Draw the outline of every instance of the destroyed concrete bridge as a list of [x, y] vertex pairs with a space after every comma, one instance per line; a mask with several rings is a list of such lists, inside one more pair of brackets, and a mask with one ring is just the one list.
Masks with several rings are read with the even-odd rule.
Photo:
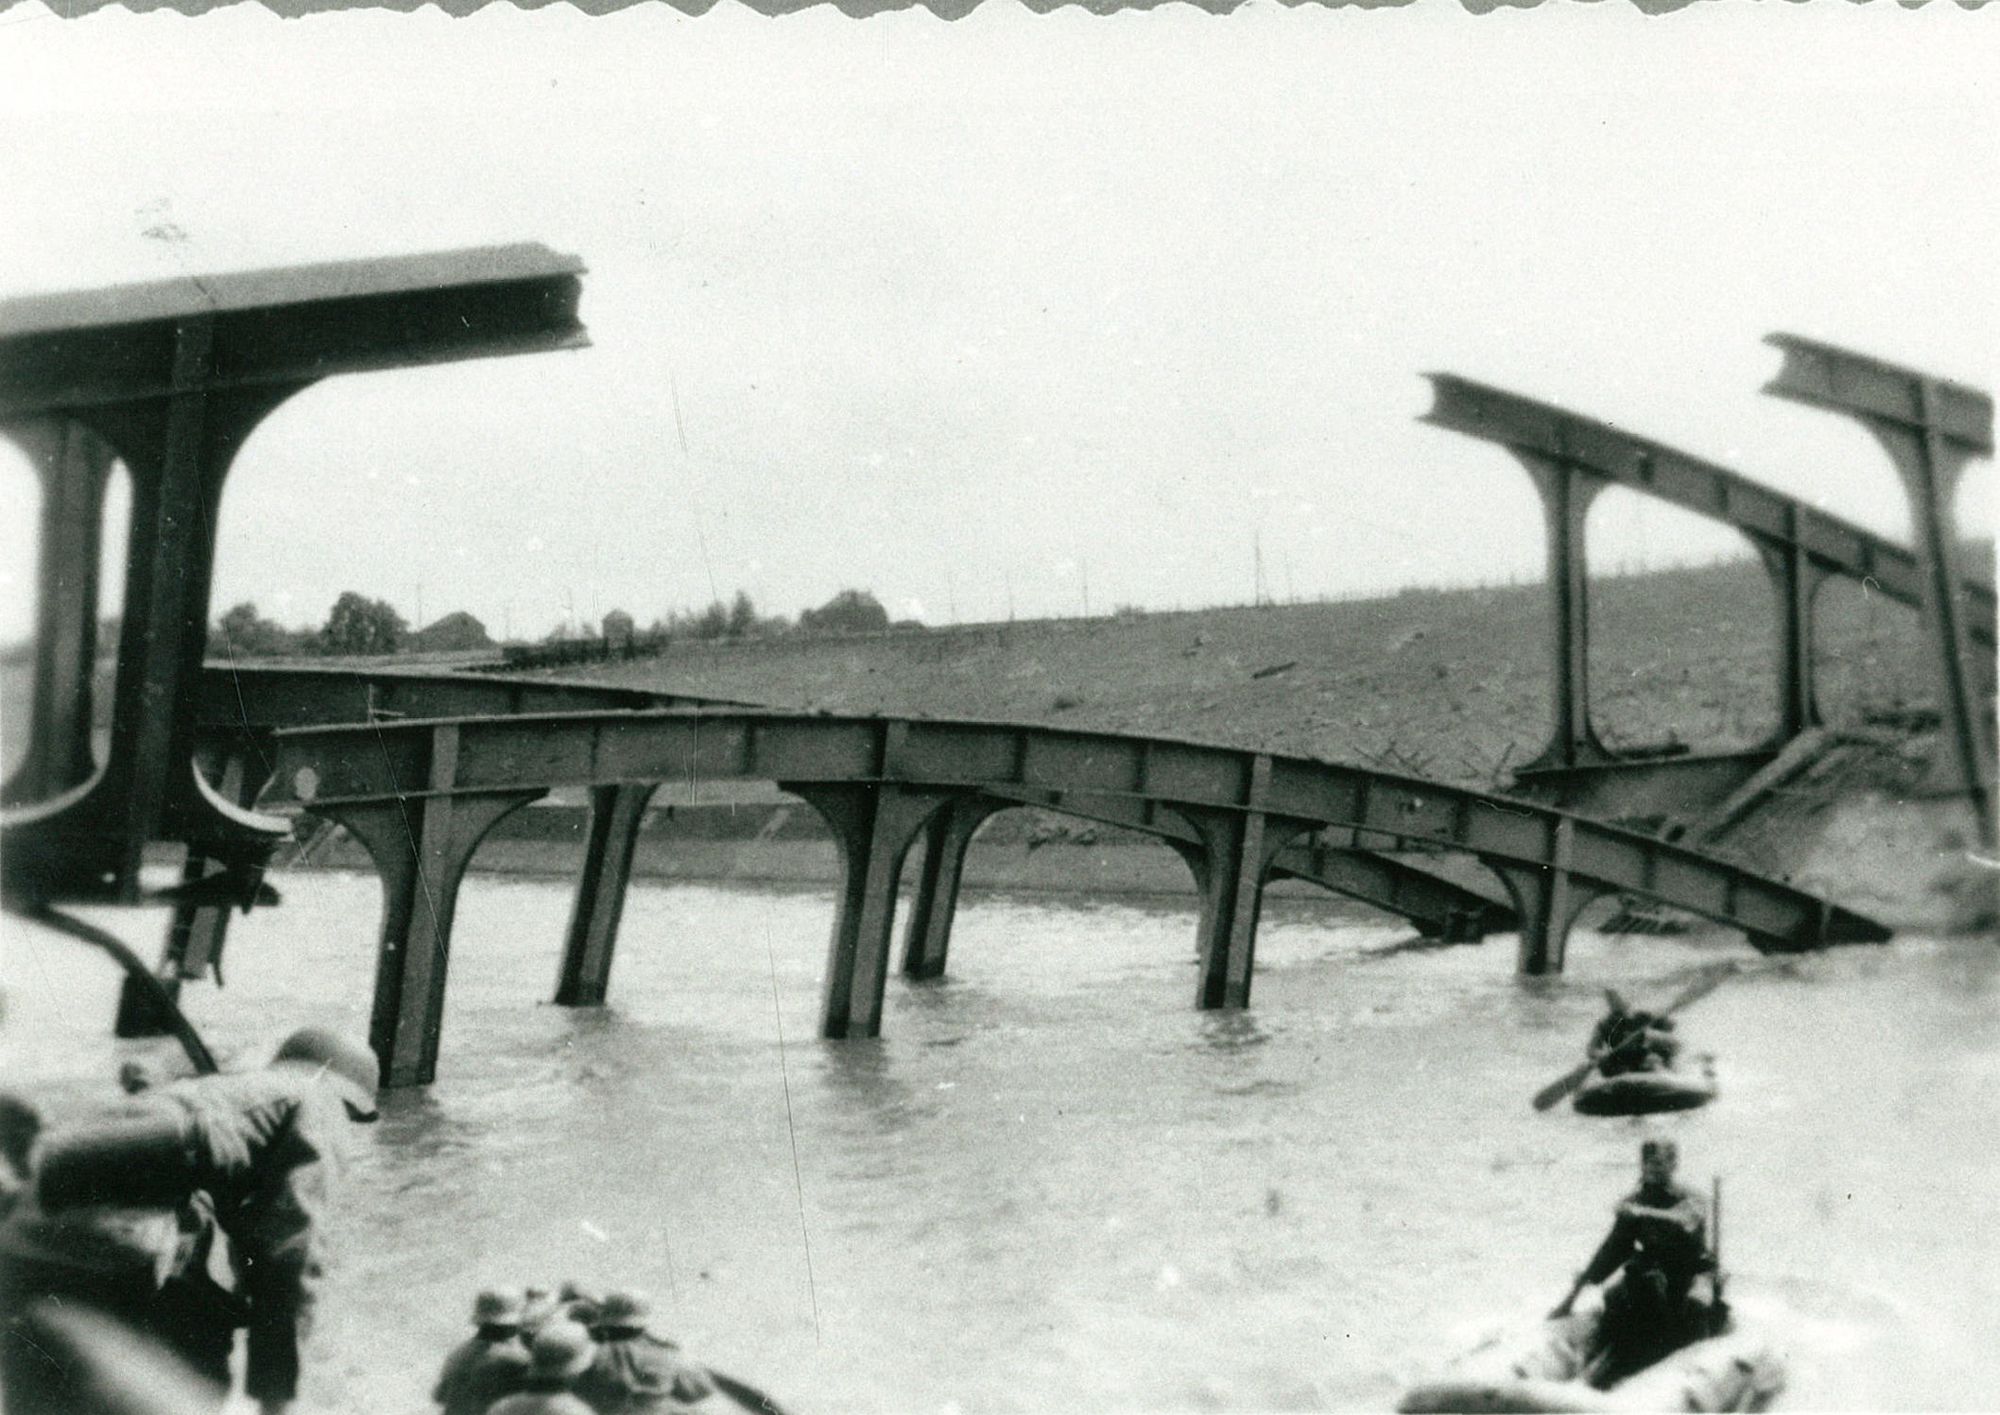
[[842, 851], [843, 875], [823, 986], [821, 1035], [830, 1038], [879, 1034], [899, 881], [905, 857], [921, 833], [928, 843], [903, 970], [924, 977], [942, 968], [961, 862], [977, 818], [1025, 800], [1061, 811], [1069, 792], [1176, 815], [1200, 895], [1198, 1007], [1248, 1005], [1263, 884], [1280, 853], [1303, 837], [1332, 828], [1387, 847], [1409, 842], [1475, 855], [1501, 879], [1519, 911], [1522, 972], [1560, 968], [1565, 937], [1582, 906], [1602, 892], [1639, 895], [1741, 929], [1760, 950], [1795, 951], [1889, 937], [1886, 928], [1797, 888], [1680, 846], [1535, 804], [1342, 765], [1208, 744], [1016, 724], [690, 708], [394, 722], [289, 730], [274, 737], [273, 775], [260, 806], [308, 809], [340, 822], [365, 844], [383, 877], [386, 895], [372, 1037], [393, 1083], [422, 1084], [434, 1076], [455, 894], [477, 843], [504, 816], [556, 787], [590, 787], [601, 795], [558, 993], [565, 1002], [602, 1003], [635, 831], [645, 800], [662, 781], [749, 779], [775, 782], [823, 815]]
[[[25, 448], [44, 484], [35, 682], [26, 759], [6, 787], [0, 834], [7, 908], [34, 914], [71, 902], [173, 903], [164, 980], [194, 975], [189, 962], [219, 944], [225, 908], [267, 898], [261, 875], [288, 822], [252, 806], [309, 810], [345, 823], [369, 848], [386, 882], [372, 1036], [391, 1084], [422, 1084], [434, 1075], [455, 892], [479, 839], [508, 812], [558, 786], [589, 789], [593, 814], [556, 996], [571, 1005], [603, 1001], [636, 831], [659, 781], [707, 777], [773, 780], [811, 803], [833, 828], [845, 866], [825, 981], [823, 1035], [872, 1035], [879, 1031], [900, 865], [920, 835], [926, 844], [902, 967], [919, 978], [943, 969], [962, 858], [981, 819], [1016, 805], [1060, 810], [1157, 834], [1188, 861], [1201, 895], [1199, 1006], [1247, 1005], [1262, 885], [1276, 872], [1315, 880], [1456, 938], [1516, 927], [1522, 972], [1560, 969], [1568, 929], [1586, 900], [1608, 890], [1648, 898], [1731, 925], [1770, 951], [1888, 936], [1875, 922], [1729, 862], [1558, 808], [1582, 800], [1607, 815], [1647, 764], [1616, 761], [1589, 726], [1582, 512], [1599, 486], [1622, 482], [1737, 523], [1765, 555], [1779, 589], [1781, 737], [1810, 725], [1811, 592], [1826, 574], [1864, 575], [1926, 610], [1958, 780], [1991, 832], [1991, 737], [1973, 643], [1992, 644], [1993, 593], [1954, 568], [1948, 494], [1964, 459], [1991, 450], [1991, 401], [1979, 392], [1794, 339], [1775, 391], [1861, 417], [1889, 450], [1919, 512], [1916, 551], [1891, 545], [1718, 468], [1500, 391], [1442, 377], [1432, 421], [1500, 441], [1530, 467], [1549, 511], [1556, 733], [1536, 770], [1558, 776], [1555, 805], [1234, 746], [1064, 731], [1031, 724], [825, 717], [619, 690], [444, 675], [230, 672], [202, 669], [217, 517], [228, 466], [256, 423], [298, 390], [329, 374], [581, 346], [580, 261], [521, 246], [161, 283], [0, 304], [0, 431]], [[109, 748], [95, 761], [90, 707], [105, 480], [115, 461], [131, 472], [134, 496]], [[1410, 845], [1477, 857], [1503, 886], [1488, 896], [1392, 853]], [[1758, 769], [1754, 760], [1663, 767], [1712, 800]], [[186, 847], [182, 885], [148, 896], [138, 876], [147, 845]]]

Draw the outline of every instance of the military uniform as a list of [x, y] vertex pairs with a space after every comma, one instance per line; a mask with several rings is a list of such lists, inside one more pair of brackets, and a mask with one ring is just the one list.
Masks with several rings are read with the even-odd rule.
[[1709, 1269], [1706, 1206], [1699, 1196], [1671, 1182], [1636, 1190], [1620, 1204], [1612, 1228], [1581, 1276], [1585, 1283], [1599, 1283], [1620, 1272], [1619, 1280], [1605, 1291], [1599, 1350], [1587, 1374], [1592, 1384], [1604, 1389], [1703, 1334], [1703, 1310], [1691, 1297], [1694, 1281]]
[[[154, 1295], [142, 1298], [129, 1270], [109, 1286], [94, 1279], [100, 1306], [138, 1330], [167, 1342], [200, 1369], [226, 1378], [230, 1332], [239, 1320], [248, 1330], [244, 1391], [268, 1410], [281, 1410], [297, 1398], [302, 1343], [310, 1327], [327, 1264], [325, 1215], [341, 1102], [355, 1119], [372, 1119], [376, 1072], [373, 1056], [314, 1028], [288, 1037], [270, 1067], [256, 1072], [196, 1077], [144, 1092], [67, 1140], [52, 1138], [37, 1164], [37, 1199], [58, 1228], [80, 1226], [66, 1217], [74, 1210], [87, 1228], [89, 1211], [124, 1208], [152, 1217], [126, 1236], [129, 1248], [151, 1259]], [[210, 1243], [216, 1230], [227, 1237], [236, 1284], [233, 1296], [205, 1278]], [[46, 1267], [29, 1278], [31, 1284], [56, 1280]]]
[[704, 1370], [681, 1359], [677, 1345], [646, 1330], [651, 1308], [642, 1293], [613, 1291], [602, 1301], [592, 1334], [598, 1348], [590, 1367], [576, 1380], [575, 1389], [599, 1415], [632, 1415], [644, 1411], [670, 1411], [694, 1405], [714, 1393], [714, 1387]]
[[549, 1320], [535, 1335], [529, 1347], [530, 1361], [522, 1389], [490, 1406], [487, 1415], [593, 1415], [592, 1407], [572, 1390], [574, 1381], [591, 1366], [596, 1349], [588, 1333], [579, 1325], [560, 1319]]
[[[1615, 1009], [1597, 1023], [1589, 1043], [1589, 1056], [1599, 1059], [1599, 1070], [1604, 1076], [1672, 1068], [1678, 1056], [1681, 1041], [1673, 1034], [1674, 1021], [1645, 1011], [1629, 1012]], [[1626, 1046], [1627, 1040], [1640, 1037]]]
[[516, 1293], [482, 1292], [473, 1309], [477, 1333], [449, 1354], [432, 1393], [432, 1400], [442, 1407], [443, 1415], [483, 1415], [494, 1402], [521, 1390], [530, 1366], [529, 1352], [520, 1335], [523, 1301]]

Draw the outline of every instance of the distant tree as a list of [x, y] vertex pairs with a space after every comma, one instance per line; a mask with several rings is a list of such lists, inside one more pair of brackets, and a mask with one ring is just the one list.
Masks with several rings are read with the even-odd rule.
[[614, 609], [602, 617], [602, 635], [607, 647], [625, 648], [631, 644], [635, 633], [635, 622], [632, 616], [621, 609]]
[[726, 631], [730, 638], [742, 638], [755, 633], [759, 624], [752, 600], [745, 591], [738, 589], [728, 613]]
[[719, 640], [729, 633], [729, 611], [719, 600], [713, 602], [695, 618], [690, 629], [695, 638], [708, 641]]
[[260, 616], [253, 602], [242, 602], [229, 609], [217, 623], [215, 649], [236, 656], [259, 657], [293, 654], [309, 651], [303, 642], [305, 634], [289, 630]]
[[836, 634], [878, 632], [890, 628], [889, 616], [878, 600], [867, 591], [844, 590], [818, 609], [802, 611], [799, 617], [799, 631], [810, 634]]
[[407, 632], [407, 625], [400, 615], [384, 601], [369, 599], [357, 592], [349, 591], [339, 595], [320, 634], [322, 648], [329, 654], [348, 656], [386, 655], [397, 652]]

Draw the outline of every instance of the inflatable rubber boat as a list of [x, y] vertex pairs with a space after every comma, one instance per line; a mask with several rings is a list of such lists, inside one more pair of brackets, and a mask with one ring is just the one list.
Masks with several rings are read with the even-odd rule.
[[1699, 1070], [1683, 1068], [1627, 1072], [1612, 1076], [1592, 1075], [1576, 1090], [1572, 1104], [1577, 1113], [1596, 1116], [1630, 1116], [1691, 1109], [1707, 1104], [1719, 1093], [1711, 1059], [1704, 1058]]
[[1603, 1391], [1582, 1379], [1602, 1313], [1600, 1308], [1544, 1321], [1527, 1330], [1492, 1335], [1457, 1358], [1437, 1376], [1410, 1387], [1396, 1408], [1403, 1412], [1755, 1411], [1768, 1410], [1785, 1388], [1785, 1367], [1771, 1343], [1727, 1319], [1720, 1334], [1689, 1344]]

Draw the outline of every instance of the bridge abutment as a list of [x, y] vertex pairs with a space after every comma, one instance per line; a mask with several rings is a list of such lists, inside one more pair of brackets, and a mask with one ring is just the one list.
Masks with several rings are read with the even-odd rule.
[[553, 1001], [558, 1006], [600, 1006], [604, 1003], [637, 840], [649, 802], [659, 783], [647, 783], [592, 787], [584, 860], [579, 874]]

